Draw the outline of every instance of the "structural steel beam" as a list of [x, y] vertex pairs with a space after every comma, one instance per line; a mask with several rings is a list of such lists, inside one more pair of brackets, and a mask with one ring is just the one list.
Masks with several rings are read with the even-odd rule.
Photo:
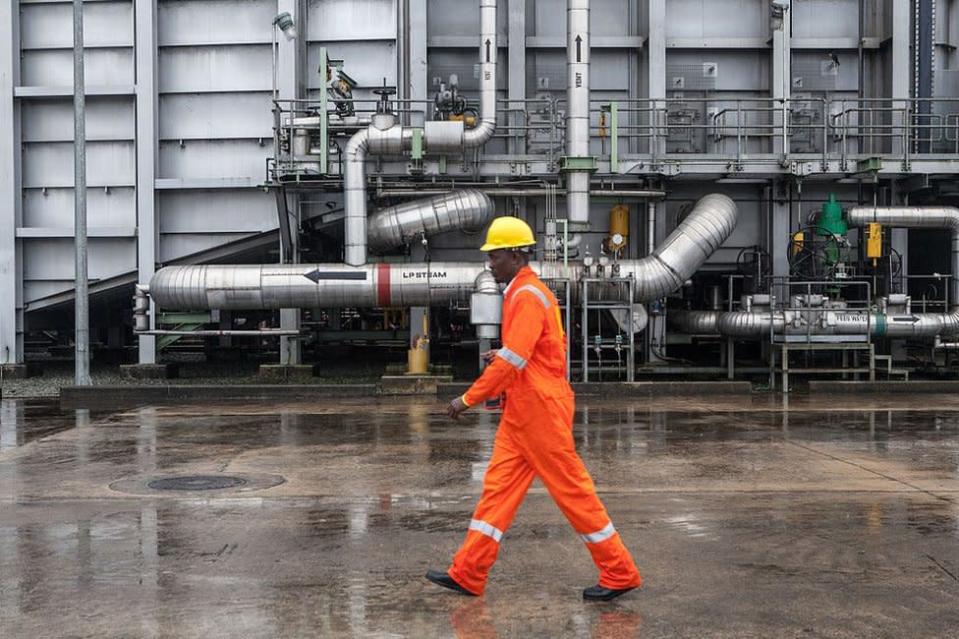
[[[136, 158], [137, 264], [137, 275], [139, 283], [149, 283], [155, 271], [158, 246], [156, 193], [155, 182], [157, 173], [158, 149], [158, 113], [156, 5], [152, 0], [135, 0], [135, 26], [136, 118]], [[156, 336], [141, 334], [138, 338], [138, 362], [143, 365], [156, 363]], [[154, 310], [151, 306], [151, 328], [154, 324]]]
[[16, 238], [16, 229], [21, 225], [22, 205], [20, 175], [21, 150], [20, 137], [21, 127], [20, 110], [15, 95], [20, 73], [19, 2], [0, 2], [0, 124], [0, 186], [0, 364], [17, 364], [23, 362], [22, 263], [21, 243]]

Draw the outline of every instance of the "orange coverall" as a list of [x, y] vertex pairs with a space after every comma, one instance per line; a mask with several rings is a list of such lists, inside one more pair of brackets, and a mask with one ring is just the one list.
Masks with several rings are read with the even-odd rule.
[[599, 585], [614, 590], [640, 586], [641, 576], [597, 495], [590, 476], [575, 449], [572, 431], [574, 396], [566, 377], [566, 343], [557, 299], [528, 266], [521, 269], [509, 285], [504, 296], [502, 332], [503, 348], [462, 398], [469, 407], [507, 391], [505, 405], [484, 482], [483, 492], [464, 540], [447, 573], [461, 586], [476, 594], [482, 594], [490, 570], [496, 558], [500, 542], [534, 478], [538, 477], [586, 545], [600, 571]]

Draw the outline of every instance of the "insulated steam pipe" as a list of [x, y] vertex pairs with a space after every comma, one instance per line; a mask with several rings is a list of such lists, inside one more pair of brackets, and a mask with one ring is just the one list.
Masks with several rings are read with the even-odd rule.
[[458, 229], [473, 231], [482, 229], [493, 217], [494, 207], [492, 200], [483, 192], [472, 189], [464, 189], [428, 199], [407, 202], [380, 210], [369, 219], [369, 249], [375, 253], [383, 252], [402, 245], [406, 242], [422, 234], [427, 236]]
[[[590, 0], [567, 0], [567, 86], [566, 153], [571, 158], [584, 158], [589, 156], [589, 141], [590, 37], [589, 22]], [[567, 215], [571, 232], [587, 230], [589, 225], [590, 199], [590, 172], [586, 170], [571, 170], [567, 175]]]
[[[290, 265], [206, 265], [165, 267], [156, 272], [150, 284], [150, 295], [161, 308], [187, 310], [213, 309], [230, 310], [335, 307], [418, 306], [468, 300], [477, 277], [485, 268], [482, 262], [428, 264], [371, 264], [359, 266], [336, 264]], [[634, 301], [640, 302], [656, 299], [678, 289], [730, 235], [737, 221], [737, 207], [731, 199], [723, 195], [708, 195], [699, 201], [688, 216], [651, 255], [639, 260], [619, 261], [621, 275], [634, 277]], [[584, 276], [581, 262], [564, 267], [561, 263], [532, 263], [532, 268], [547, 278], [569, 277], [575, 284]]]
[[351, 265], [361, 265], [366, 262], [367, 252], [367, 209], [365, 160], [368, 148], [368, 129], [362, 129], [351, 137], [344, 150], [344, 202], [345, 218], [344, 222], [345, 262]]

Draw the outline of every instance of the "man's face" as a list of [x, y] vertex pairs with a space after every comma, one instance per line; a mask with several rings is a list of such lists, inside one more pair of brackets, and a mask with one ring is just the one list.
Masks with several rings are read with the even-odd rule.
[[488, 259], [491, 271], [495, 279], [499, 283], [507, 283], [513, 279], [522, 266], [522, 259], [518, 253], [512, 250], [500, 249], [488, 252]]

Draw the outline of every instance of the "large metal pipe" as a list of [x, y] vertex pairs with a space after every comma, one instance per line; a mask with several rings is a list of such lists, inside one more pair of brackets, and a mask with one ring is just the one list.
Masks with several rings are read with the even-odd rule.
[[[572, 159], [581, 159], [589, 156], [590, 31], [589, 26], [590, 0], [567, 0], [567, 72], [566, 154]], [[567, 173], [567, 215], [571, 231], [588, 230], [590, 205], [590, 171], [574, 168]]]
[[[440, 304], [468, 300], [476, 278], [486, 267], [483, 263], [439, 263], [428, 264], [374, 264], [355, 266], [338, 264], [298, 265], [206, 265], [165, 267], [156, 272], [149, 286], [150, 295], [157, 304], [166, 309], [216, 309], [227, 310], [338, 307], [411, 306]], [[731, 199], [723, 195], [707, 195], [699, 201], [688, 216], [651, 255], [639, 260], [619, 261], [621, 275], [634, 277], [634, 300], [640, 302], [653, 300], [677, 290], [730, 235], [737, 221], [737, 207]], [[532, 268], [547, 278], [569, 278], [575, 284], [583, 277], [584, 269], [581, 262], [567, 266], [557, 263], [532, 263]]]
[[863, 227], [871, 223], [878, 223], [889, 227], [912, 228], [935, 228], [946, 229], [951, 232], [951, 256], [952, 278], [950, 290], [950, 302], [954, 309], [959, 303], [959, 208], [949, 207], [919, 207], [915, 206], [893, 207], [863, 207], [850, 208], [846, 213], [848, 222], [852, 226]]
[[429, 236], [439, 233], [459, 229], [474, 231], [482, 229], [492, 218], [494, 211], [493, 201], [483, 192], [472, 189], [466, 189], [431, 198], [407, 202], [380, 210], [369, 219], [368, 237], [370, 250], [375, 253], [382, 252], [401, 245], [422, 234]]
[[689, 214], [652, 254], [642, 259], [624, 262], [623, 272], [632, 274], [636, 281], [635, 297], [637, 301], [650, 301], [664, 296], [680, 288], [725, 241], [735, 228], [739, 211], [733, 200], [723, 194], [710, 194], [700, 199]]
[[[344, 149], [344, 191], [345, 261], [348, 265], [359, 266], [367, 262], [366, 154], [400, 154], [412, 148], [413, 129], [396, 123], [395, 116], [388, 114], [377, 114], [370, 125], [354, 134]], [[496, 59], [497, 53], [496, 0], [480, 0], [480, 120], [474, 128], [465, 130], [462, 122], [426, 122], [423, 131], [423, 140], [426, 151], [433, 153], [455, 152], [485, 144], [494, 135], [496, 120]]]

